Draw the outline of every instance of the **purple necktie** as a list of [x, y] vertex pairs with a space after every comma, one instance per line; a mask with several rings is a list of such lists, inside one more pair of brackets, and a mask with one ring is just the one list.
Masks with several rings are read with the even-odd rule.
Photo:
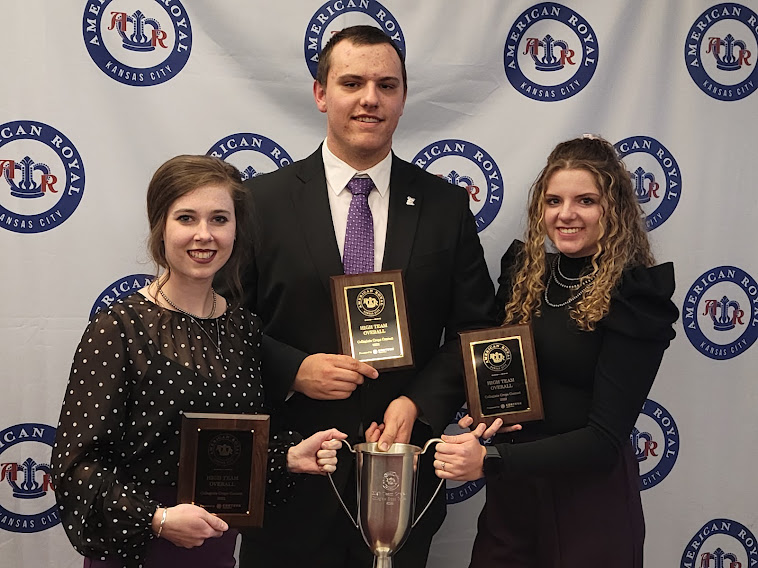
[[374, 271], [374, 242], [373, 219], [368, 202], [368, 195], [375, 187], [373, 181], [369, 178], [360, 178], [354, 177], [347, 184], [347, 188], [352, 194], [347, 220], [346, 231], [343, 253], [343, 266], [345, 274], [356, 274]]

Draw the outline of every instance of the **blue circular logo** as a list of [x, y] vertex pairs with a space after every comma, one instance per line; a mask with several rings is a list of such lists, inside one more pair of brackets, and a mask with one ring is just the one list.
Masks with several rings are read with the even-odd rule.
[[[192, 45], [192, 30], [189, 18], [182, 4], [177, 0], [166, 1], [102, 0], [89, 0], [86, 4], [83, 16], [82, 27], [85, 45], [93, 61], [106, 75], [123, 84], [131, 86], [151, 86], [161, 84], [175, 77], [184, 67], [189, 59]], [[140, 5], [136, 10], [134, 4]]]
[[513, 24], [507, 36], [504, 51], [505, 73], [512, 86], [525, 96], [538, 101], [559, 101], [574, 96], [588, 85], [597, 67], [599, 51], [597, 37], [591, 26], [580, 14], [561, 4], [545, 2], [534, 5], [523, 12]]
[[241, 171], [243, 181], [264, 173], [283, 167], [292, 163], [292, 158], [280, 145], [267, 137], [251, 133], [236, 133], [219, 140], [206, 153], [231, 163]]
[[739, 268], [731, 266], [719, 266], [708, 271], [699, 276], [687, 292], [682, 309], [684, 329], [689, 340], [696, 349], [708, 357], [718, 360], [730, 359], [744, 352], [755, 342], [758, 335], [758, 318], [754, 314], [758, 313], [758, 285], [754, 278]]
[[650, 232], [665, 222], [672, 214], [679, 203], [682, 182], [680, 169], [677, 162], [669, 150], [654, 138], [643, 136], [627, 137], [614, 145], [616, 149], [628, 169], [637, 198], [645, 214], [645, 223]]
[[37, 121], [19, 120], [0, 125], [0, 226], [8, 230], [19, 233], [37, 233], [54, 229], [69, 218], [80, 203], [85, 188], [85, 175], [83, 161], [78, 151], [70, 139], [53, 127]]
[[[0, 528], [16, 533], [33, 533], [45, 530], [58, 524], [60, 520], [54, 497], [50, 464], [45, 462], [50, 457], [50, 450], [54, 444], [56, 429], [46, 424], [24, 423], [6, 428], [0, 432]], [[29, 514], [30, 510], [37, 511]]]
[[469, 192], [470, 206], [476, 222], [478, 232], [482, 231], [495, 219], [502, 205], [503, 191], [503, 179], [499, 168], [495, 161], [487, 152], [477, 145], [468, 141], [453, 139], [447, 139], [434, 142], [425, 147], [411, 161], [422, 169], [431, 171], [451, 184], [463, 187]]
[[90, 318], [97, 312], [103, 309], [107, 309], [114, 301], [127, 296], [137, 291], [146, 286], [153, 280], [154, 276], [147, 274], [132, 274], [119, 279], [108, 286], [99, 296], [92, 306], [90, 314]]
[[673, 468], [679, 454], [679, 432], [676, 424], [670, 413], [662, 406], [656, 402], [648, 399], [644, 404], [636, 424], [632, 431], [630, 438], [640, 469], [640, 475], [639, 484], [640, 490], [650, 489], [663, 481]]
[[756, 546], [756, 538], [750, 530], [743, 524], [729, 519], [719, 518], [708, 521], [702, 526], [694, 537], [690, 540], [681, 557], [680, 568], [706, 567], [725, 568], [732, 568], [754, 566], [758, 563], [758, 550]]
[[722, 3], [710, 7], [699, 16], [687, 33], [684, 48], [684, 56], [688, 72], [697, 86], [710, 97], [723, 101], [735, 101], [743, 99], [754, 92], [758, 86], [758, 70], [755, 59], [758, 54], [758, 16], [755, 11], [743, 5], [735, 3]]
[[406, 54], [405, 38], [396, 18], [381, 4], [374, 0], [338, 0], [324, 3], [313, 16], [307, 26], [304, 42], [304, 56], [311, 75], [315, 80], [317, 72], [320, 51], [333, 35], [345, 27], [344, 22], [340, 24], [340, 17], [349, 13], [350, 17], [349, 25], [373, 25], [380, 28], [395, 42], [401, 53]]
[[[448, 505], [463, 502], [470, 498], [480, 491], [486, 484], [486, 478], [482, 477], [480, 479], [463, 483], [449, 480], [446, 481], [446, 502]], [[456, 435], [466, 432], [458, 426], [458, 421], [468, 413], [467, 408], [461, 408], [456, 414], [453, 420], [445, 430], [445, 434], [450, 435]]]

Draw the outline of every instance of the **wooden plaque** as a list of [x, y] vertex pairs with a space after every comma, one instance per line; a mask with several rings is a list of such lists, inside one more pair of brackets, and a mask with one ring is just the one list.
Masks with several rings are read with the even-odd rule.
[[506, 425], [538, 420], [544, 417], [531, 324], [517, 324], [460, 333], [463, 358], [468, 410], [474, 421], [474, 425], [484, 421], [488, 426], [497, 418], [501, 418]]
[[264, 499], [268, 458], [269, 415], [259, 415], [208, 413], [184, 413], [182, 418], [179, 475], [177, 498], [178, 503], [191, 503], [202, 507], [220, 517], [232, 527], [260, 527], [263, 522]]
[[402, 271], [397, 270], [361, 274], [331, 276], [331, 288], [337, 333], [342, 354], [349, 355], [380, 370], [407, 368], [413, 366], [406, 302]]

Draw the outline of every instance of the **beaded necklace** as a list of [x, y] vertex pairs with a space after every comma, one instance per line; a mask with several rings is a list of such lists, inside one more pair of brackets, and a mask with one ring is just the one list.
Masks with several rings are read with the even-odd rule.
[[221, 355], [220, 327], [218, 322], [215, 322], [217, 339], [215, 342], [212, 337], [200, 323], [197, 319], [209, 319], [215, 314], [217, 302], [217, 295], [214, 289], [212, 287], [211, 289], [213, 300], [211, 311], [206, 318], [201, 317], [186, 311], [176, 305], [165, 293], [162, 289], [158, 290], [163, 299], [173, 308], [177, 311], [189, 317], [201, 330], [208, 338], [216, 349], [218, 355]]
[[[568, 305], [581, 296], [586, 288], [594, 281], [595, 276], [581, 276], [577, 278], [566, 277], [560, 270], [560, 254], [558, 254], [551, 264], [550, 277], [549, 277], [543, 294], [546, 304], [553, 308], [559, 308]], [[551, 281], [563, 288], [577, 292], [567, 300], [560, 303], [554, 303], [549, 300], [548, 293]], [[557, 272], [563, 280], [578, 282], [575, 284], [566, 284], [562, 282], [556, 277]]]

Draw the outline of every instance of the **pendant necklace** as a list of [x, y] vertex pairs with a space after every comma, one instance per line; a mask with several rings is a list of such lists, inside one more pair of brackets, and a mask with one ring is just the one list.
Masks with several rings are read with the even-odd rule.
[[212, 287], [211, 289], [213, 301], [212, 302], [212, 307], [209, 315], [204, 318], [201, 317], [186, 311], [176, 305], [165, 293], [162, 289], [158, 290], [163, 299], [173, 308], [177, 311], [189, 317], [203, 332], [208, 338], [216, 349], [218, 355], [221, 355], [220, 327], [218, 320], [215, 323], [217, 339], [216, 342], [197, 319], [211, 319], [215, 313], [217, 304], [217, 295], [214, 289]]

